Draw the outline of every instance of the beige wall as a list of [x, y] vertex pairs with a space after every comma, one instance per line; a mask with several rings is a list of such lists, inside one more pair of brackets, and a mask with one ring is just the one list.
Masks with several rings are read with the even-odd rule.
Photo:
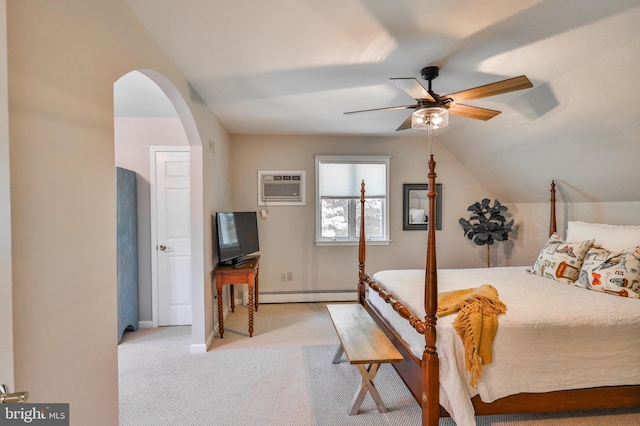
[[[216, 167], [223, 163], [228, 137], [209, 110], [195, 94], [179, 71], [143, 28], [123, 1], [34, 0], [7, 2], [8, 45], [9, 140], [11, 175], [11, 199], [15, 377], [15, 388], [30, 391], [32, 402], [67, 402], [71, 404], [71, 425], [113, 425], [118, 423], [117, 390], [115, 218], [113, 82], [132, 69], [154, 70], [165, 76], [184, 100], [196, 124], [192, 132], [204, 140], [215, 139], [222, 148], [215, 158], [204, 150], [196, 167], [206, 177], [196, 186], [205, 194], [197, 214], [201, 217], [228, 201], [226, 167]], [[200, 274], [197, 314], [203, 318], [195, 328], [198, 341], [204, 342], [212, 327], [204, 322], [212, 317], [208, 272], [211, 254], [204, 242], [208, 239], [208, 220], [203, 220], [194, 239], [205, 249], [198, 262]]]
[[[339, 290], [354, 289], [357, 281], [357, 248], [352, 246], [340, 247], [318, 247], [314, 245], [315, 227], [315, 212], [314, 155], [330, 154], [349, 155], [391, 155], [390, 229], [392, 242], [389, 246], [370, 246], [367, 250], [367, 271], [404, 268], [424, 268], [426, 252], [426, 231], [402, 231], [402, 183], [426, 183], [427, 162], [426, 141], [422, 138], [409, 139], [405, 138], [323, 136], [260, 136], [232, 135], [233, 207], [238, 210], [259, 210], [257, 203], [257, 170], [307, 170], [307, 206], [269, 206], [267, 219], [259, 220], [261, 251], [261, 291]], [[437, 178], [443, 189], [443, 228], [436, 232], [438, 267], [443, 268], [485, 267], [487, 263], [486, 248], [479, 248], [464, 237], [457, 219], [469, 216], [467, 206], [484, 198], [493, 198], [450, 154], [448, 150], [436, 140], [434, 144]], [[550, 208], [546, 203], [506, 204], [515, 222], [509, 242], [496, 244], [492, 247], [491, 262], [493, 266], [517, 266], [532, 265], [548, 237]], [[563, 195], [562, 183], [558, 182], [557, 215], [559, 232], [563, 235], [567, 219], [618, 224], [638, 224], [640, 203], [573, 203]], [[538, 188], [544, 194], [549, 194], [550, 183], [541, 179]], [[294, 281], [281, 281], [280, 276], [284, 272], [293, 272]]]
[[[219, 126], [218, 122], [211, 122], [213, 129], [212, 136], [208, 138], [203, 138], [203, 181], [206, 187], [203, 195], [204, 209], [204, 228], [202, 233], [205, 256], [204, 262], [205, 280], [204, 297], [206, 310], [204, 315], [205, 334], [209, 340], [217, 330], [217, 322], [218, 318], [217, 305], [214, 301], [213, 296], [215, 294], [214, 285], [211, 274], [215, 264], [213, 251], [215, 244], [212, 239], [211, 215], [217, 211], [228, 210], [232, 209], [230, 180], [231, 182], [231, 151], [229, 137]], [[225, 306], [228, 306], [228, 289], [225, 289]], [[208, 149], [210, 142], [213, 146], [213, 151]]]
[[[534, 262], [547, 239], [549, 231], [549, 203], [520, 203], [508, 205], [517, 220], [512, 235], [513, 241], [508, 243], [509, 264], [529, 265]], [[566, 225], [568, 221], [581, 221], [593, 223], [605, 223], [619, 225], [638, 225], [640, 221], [640, 202], [618, 202], [612, 203], [573, 202], [563, 195], [562, 182], [557, 182], [557, 202], [556, 209], [557, 231], [562, 237], [566, 237]]]
[[[261, 291], [323, 290], [354, 289], [357, 278], [357, 247], [318, 247], [314, 245], [315, 227], [315, 212], [314, 155], [330, 154], [349, 155], [391, 155], [390, 210], [390, 230], [392, 243], [387, 246], [370, 246], [367, 251], [367, 271], [373, 271], [386, 268], [424, 268], [426, 252], [426, 231], [402, 231], [402, 184], [407, 183], [426, 183], [427, 165], [426, 143], [424, 139], [324, 136], [254, 136], [232, 135], [233, 207], [239, 210], [257, 210], [257, 170], [306, 170], [307, 206], [269, 206], [268, 218], [259, 221], [261, 244]], [[485, 191], [436, 140], [434, 151], [437, 163], [437, 182], [443, 184], [443, 228], [437, 232], [438, 246], [438, 263], [440, 267], [463, 267], [482, 266], [487, 263], [483, 250], [478, 256], [478, 249], [467, 244], [457, 219], [466, 215], [467, 206], [485, 196]], [[282, 282], [279, 275], [283, 272], [293, 272], [294, 280]]]

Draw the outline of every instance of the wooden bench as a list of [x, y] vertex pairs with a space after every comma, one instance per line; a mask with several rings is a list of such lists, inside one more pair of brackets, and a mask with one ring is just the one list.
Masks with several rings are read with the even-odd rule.
[[381, 363], [399, 362], [404, 359], [384, 333], [375, 323], [361, 304], [328, 304], [327, 308], [341, 343], [332, 361], [335, 364], [339, 363], [343, 352], [347, 355], [350, 364], [356, 365], [362, 377], [362, 381], [355, 394], [349, 408], [349, 415], [357, 414], [367, 393], [370, 393], [380, 413], [386, 413], [386, 408], [373, 382]]

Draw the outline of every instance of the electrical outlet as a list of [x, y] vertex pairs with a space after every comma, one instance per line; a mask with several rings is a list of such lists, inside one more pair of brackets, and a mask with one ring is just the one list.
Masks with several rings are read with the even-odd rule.
[[292, 281], [293, 279], [293, 274], [292, 272], [288, 272], [287, 275], [287, 279], [288, 281]]
[[287, 275], [285, 273], [281, 273], [281, 281], [286, 281], [287, 279]]

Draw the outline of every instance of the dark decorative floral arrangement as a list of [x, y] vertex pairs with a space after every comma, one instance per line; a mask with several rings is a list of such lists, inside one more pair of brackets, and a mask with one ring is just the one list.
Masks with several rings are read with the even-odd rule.
[[477, 202], [468, 207], [468, 211], [473, 212], [469, 219], [460, 218], [459, 223], [463, 228], [464, 236], [471, 240], [478, 246], [487, 245], [488, 265], [490, 264], [490, 246], [496, 241], [507, 241], [515, 220], [508, 221], [503, 213], [508, 211], [507, 207], [500, 204], [496, 198], [492, 207], [490, 200], [485, 198], [481, 202]]

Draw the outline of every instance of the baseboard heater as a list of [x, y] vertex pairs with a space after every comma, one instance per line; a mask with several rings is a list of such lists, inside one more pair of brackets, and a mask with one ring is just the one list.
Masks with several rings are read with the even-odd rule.
[[[312, 290], [290, 291], [273, 291], [259, 292], [259, 304], [278, 303], [322, 302], [351, 301], [357, 301], [357, 289], [352, 290]], [[248, 306], [248, 291], [244, 290], [242, 296], [242, 304]]]

